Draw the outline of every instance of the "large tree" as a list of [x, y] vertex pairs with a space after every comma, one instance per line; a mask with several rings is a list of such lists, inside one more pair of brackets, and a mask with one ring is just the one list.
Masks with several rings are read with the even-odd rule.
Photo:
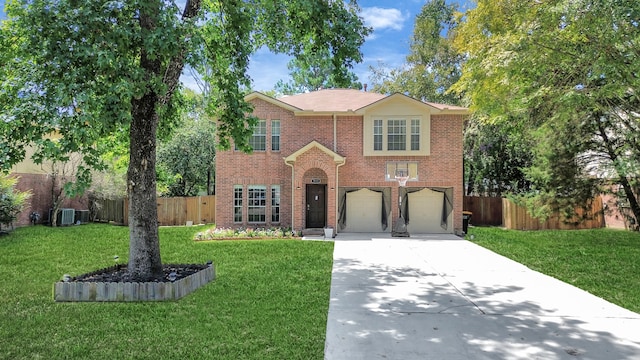
[[377, 68], [371, 67], [371, 78], [374, 91], [385, 93], [400, 92], [425, 101], [438, 102], [457, 105], [461, 99], [460, 95], [448, 91], [453, 84], [458, 81], [464, 56], [460, 55], [453, 46], [453, 36], [459, 23], [459, 14], [456, 3], [447, 4], [446, 0], [430, 0], [422, 8], [415, 21], [415, 25], [411, 39], [410, 52], [406, 59], [406, 64], [396, 69], [386, 69], [384, 64], [380, 64]]
[[216, 141], [215, 134], [215, 127], [212, 119], [205, 114], [203, 104], [203, 95], [188, 89], [183, 89], [182, 96], [181, 124], [170, 138], [160, 142], [158, 150], [158, 180], [162, 189], [158, 189], [159, 195], [172, 196], [194, 196], [203, 192], [207, 194], [213, 194], [213, 186], [215, 179], [215, 145]]
[[[145, 280], [161, 276], [162, 268], [159, 246], [156, 197], [156, 136], [161, 122], [175, 114], [174, 94], [180, 85], [179, 79], [186, 62], [196, 67], [203, 62], [210, 66], [211, 101], [207, 109], [218, 119], [219, 146], [229, 148], [231, 137], [240, 149], [249, 149], [248, 139], [256, 120], [246, 116], [252, 109], [243, 99], [243, 90], [251, 86], [247, 71], [250, 54], [264, 45], [274, 51], [304, 58], [328, 48], [336, 78], [346, 78], [346, 69], [362, 58], [359, 48], [367, 31], [359, 17], [356, 2], [291, 0], [284, 2], [268, 0], [187, 0], [182, 10], [171, 0], [100, 1], [57, 0], [14, 0], [7, 3], [7, 20], [3, 22], [0, 34], [0, 107], [0, 157], [3, 170], [23, 159], [25, 146], [33, 142], [37, 149], [36, 161], [48, 158], [64, 160], [69, 152], [82, 152], [89, 167], [101, 167], [100, 156], [106, 148], [100, 139], [121, 131], [129, 131], [129, 158], [128, 179], [130, 246], [128, 271], [134, 279]], [[80, 182], [88, 182], [89, 170], [81, 167], [77, 175]], [[43, 136], [54, 131], [62, 135], [61, 140], [54, 143]]]
[[302, 59], [298, 58], [291, 59], [287, 66], [290, 72], [291, 79], [287, 82], [281, 79], [275, 85], [274, 89], [277, 95], [282, 94], [288, 95], [297, 94], [323, 89], [338, 88], [344, 88], [361, 89], [362, 86], [354, 72], [346, 70], [347, 77], [336, 77], [333, 70], [334, 66], [329, 55], [328, 50], [321, 51]]
[[602, 191], [602, 185], [609, 182], [618, 183], [636, 219], [640, 219], [637, 186], [640, 164], [640, 117], [638, 110], [640, 103], [640, 24], [640, 3], [636, 1], [612, 0], [489, 1], [481, 0], [475, 9], [467, 12], [465, 24], [458, 29], [456, 44], [467, 57], [460, 82], [455, 86], [472, 101], [472, 108], [493, 122], [520, 121], [524, 130], [533, 137], [535, 147], [531, 149], [535, 159], [526, 172], [534, 187], [538, 204], [569, 208]]

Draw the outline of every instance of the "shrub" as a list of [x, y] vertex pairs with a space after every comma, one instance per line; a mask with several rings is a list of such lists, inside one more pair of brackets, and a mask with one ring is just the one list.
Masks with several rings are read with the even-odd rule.
[[8, 225], [13, 223], [16, 219], [19, 213], [23, 210], [26, 200], [31, 196], [30, 192], [22, 192], [15, 190], [15, 186], [18, 180], [17, 178], [7, 176], [9, 175], [0, 174], [0, 232], [2, 229], [2, 224]]
[[296, 237], [296, 233], [289, 228], [241, 228], [234, 229], [230, 228], [218, 228], [214, 227], [198, 233], [194, 236], [194, 240], [211, 240], [234, 239], [247, 239], [251, 238], [262, 239], [287, 239]]

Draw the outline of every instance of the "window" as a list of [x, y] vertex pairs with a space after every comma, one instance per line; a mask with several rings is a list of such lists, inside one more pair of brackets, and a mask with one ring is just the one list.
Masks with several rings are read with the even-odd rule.
[[411, 122], [411, 151], [420, 150], [420, 120], [418, 119], [412, 119]]
[[248, 187], [248, 222], [253, 223], [262, 223], [266, 222], [266, 186], [262, 185], [253, 185]]
[[387, 146], [388, 150], [406, 150], [406, 120], [390, 119], [387, 123], [387, 133], [388, 141]]
[[409, 176], [410, 181], [418, 181], [418, 162], [412, 161], [391, 161], [386, 163], [386, 181], [396, 181], [395, 176], [401, 173]]
[[374, 150], [377, 151], [381, 151], [383, 148], [383, 120], [379, 119], [375, 119], [374, 121], [373, 128], [374, 144]]
[[266, 151], [266, 120], [259, 120], [254, 129], [252, 137], [249, 140], [249, 144], [254, 151]]
[[278, 185], [272, 185], [271, 188], [271, 222], [274, 223], [279, 223], [280, 221], [280, 186]]
[[242, 209], [243, 193], [243, 189], [242, 185], [234, 185], [234, 222], [238, 223], [243, 221], [242, 220]]
[[363, 134], [363, 156], [426, 156], [430, 155], [430, 119], [429, 114], [421, 114], [417, 113], [404, 115], [395, 114], [385, 115], [379, 114], [365, 115], [364, 119]]
[[280, 151], [280, 120], [272, 120], [271, 123], [271, 150], [274, 151]]

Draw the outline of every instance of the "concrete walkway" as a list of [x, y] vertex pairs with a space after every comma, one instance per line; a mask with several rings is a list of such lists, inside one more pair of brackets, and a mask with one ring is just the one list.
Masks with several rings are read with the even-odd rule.
[[391, 238], [377, 238], [378, 234], [340, 234], [335, 240], [334, 260], [324, 359], [338, 360], [377, 359], [440, 359], [447, 360], [470, 359], [640, 359], [640, 315], [612, 304], [572, 286], [542, 274], [453, 235], [437, 235], [415, 236], [407, 239]]

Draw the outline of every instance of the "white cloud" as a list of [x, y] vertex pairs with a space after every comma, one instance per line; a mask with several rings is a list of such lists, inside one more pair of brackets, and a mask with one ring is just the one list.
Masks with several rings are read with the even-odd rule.
[[371, 27], [375, 30], [389, 29], [398, 31], [402, 29], [404, 25], [404, 21], [409, 17], [403, 14], [399, 9], [391, 8], [367, 7], [362, 9], [361, 15], [366, 25]]

